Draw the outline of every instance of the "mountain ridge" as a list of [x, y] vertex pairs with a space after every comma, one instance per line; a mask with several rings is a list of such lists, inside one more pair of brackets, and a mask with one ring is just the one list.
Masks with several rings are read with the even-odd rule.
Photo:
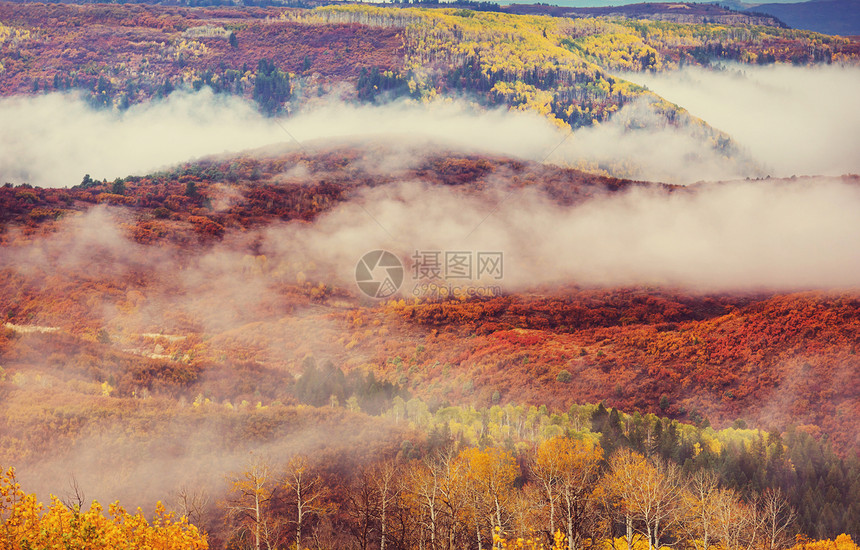
[[809, 30], [831, 35], [852, 36], [860, 35], [860, 0], [809, 0], [805, 2], [791, 3], [766, 3], [754, 5], [749, 10], [769, 14], [780, 19], [793, 28]]

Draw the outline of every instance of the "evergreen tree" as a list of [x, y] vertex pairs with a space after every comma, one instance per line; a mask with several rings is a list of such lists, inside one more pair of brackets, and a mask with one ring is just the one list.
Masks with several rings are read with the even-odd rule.
[[265, 114], [273, 115], [280, 110], [284, 102], [291, 98], [291, 84], [289, 75], [279, 69], [267, 59], [260, 59], [256, 73], [253, 97]]

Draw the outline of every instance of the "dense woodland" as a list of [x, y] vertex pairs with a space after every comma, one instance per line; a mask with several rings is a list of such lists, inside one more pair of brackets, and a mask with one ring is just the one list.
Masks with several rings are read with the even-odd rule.
[[612, 74], [618, 71], [658, 71], [686, 64], [708, 64], [722, 60], [756, 63], [791, 62], [797, 64], [855, 62], [860, 46], [849, 39], [774, 27], [739, 24], [691, 24], [608, 17], [573, 18], [508, 14], [465, 9], [385, 8], [352, 5], [327, 7], [311, 10], [264, 8], [185, 8], [143, 5], [91, 5], [0, 3], [0, 91], [3, 95], [75, 90], [85, 94], [95, 106], [120, 108], [163, 96], [179, 88], [198, 89], [203, 87], [256, 100], [264, 112], [272, 114], [291, 111], [334, 90], [345, 93], [338, 83], [346, 82], [352, 89], [349, 99], [377, 102], [402, 97], [423, 98], [464, 93], [484, 103], [534, 110], [575, 128], [601, 121], [632, 100], [643, 96], [654, 102], [672, 124], [690, 118], [683, 110]]
[[[95, 107], [120, 112], [136, 104], [162, 99], [177, 91], [207, 89], [248, 99], [267, 115], [284, 116], [322, 104], [341, 101], [379, 104], [394, 101], [431, 101], [438, 98], [466, 98], [475, 104], [538, 112], [563, 128], [580, 128], [607, 121], [616, 112], [633, 102], [647, 104], [661, 125], [679, 127], [720, 154], [745, 163], [744, 155], [728, 136], [665, 99], [617, 75], [621, 72], [670, 70], [686, 65], [714, 66], [724, 62], [759, 64], [786, 62], [797, 64], [857, 64], [860, 41], [808, 32], [742, 22], [721, 24], [687, 23], [608, 16], [574, 18], [492, 12], [462, 8], [373, 7], [358, 5], [327, 6], [314, 9], [248, 7], [240, 8], [216, 7], [185, 8], [151, 5], [93, 5], [0, 3], [0, 95], [77, 94]], [[629, 177], [636, 176], [617, 163], [581, 167]]]
[[[87, 176], [73, 189], [2, 186], [4, 259], [0, 271], [5, 326], [0, 331], [0, 463], [17, 466], [22, 486], [72, 502], [121, 497], [150, 513], [159, 499], [175, 519], [187, 517], [215, 548], [254, 547], [257, 526], [263, 540], [286, 547], [300, 537], [304, 547], [438, 547], [492, 546], [497, 526], [507, 548], [540, 545], [581, 548], [611, 540], [616, 547], [660, 545], [700, 547], [706, 531], [711, 546], [787, 548], [799, 532], [815, 540], [858, 534], [860, 471], [856, 425], [856, 350], [860, 307], [855, 294], [822, 292], [703, 296], [658, 289], [559, 288], [468, 300], [405, 300], [365, 303], [326, 276], [325, 270], [265, 248], [263, 233], [286, 223], [308, 224], [363, 189], [411, 178], [473, 196], [487, 191], [500, 172], [512, 188], [533, 187], [565, 206], [646, 184], [663, 193], [689, 193], [689, 189], [631, 182], [501, 158], [435, 153], [384, 178], [362, 170], [386, 148], [381, 144], [200, 161], [163, 173], [98, 182]], [[623, 484], [648, 479], [662, 485], [659, 519], [634, 508]], [[74, 466], [75, 491], [66, 490], [69, 473], [45, 475], [52, 463], [78, 454], [98, 471], [115, 471], [107, 480]], [[220, 470], [183, 480], [170, 465], [191, 459], [205, 462], [230, 457]], [[164, 460], [159, 480], [143, 491], [132, 482], [149, 461]], [[174, 519], [151, 522], [167, 537], [195, 537], [195, 531]], [[144, 516], [107, 516], [96, 506], [86, 521], [124, 525]], [[313, 504], [298, 506], [296, 471], [313, 487]], [[56, 501], [46, 508], [44, 521], [59, 525], [72, 519]], [[228, 269], [200, 280], [195, 274], [221, 254]], [[248, 501], [261, 498], [261, 516], [248, 516]], [[283, 179], [296, 164], [305, 167], [297, 181]], [[583, 475], [574, 500], [569, 485], [572, 474]], [[781, 395], [793, 396], [784, 408], [768, 405]], [[84, 245], [89, 262], [74, 259]], [[99, 456], [86, 452], [97, 441]]]
[[[4, 510], [4, 535], [16, 549], [70, 532], [84, 540], [100, 539], [82, 526], [106, 523], [115, 540], [198, 540], [198, 529], [215, 548], [277, 547], [328, 548], [503, 547], [502, 538], [532, 547], [584, 548], [606, 544], [627, 548], [661, 547], [787, 548], [810, 540], [795, 533], [827, 533], [835, 529], [856, 532], [860, 463], [839, 459], [804, 431], [766, 433], [750, 429], [703, 430], [650, 415], [627, 415], [599, 406], [573, 407], [563, 414], [548, 414], [545, 407], [441, 408], [432, 414], [420, 400], [395, 398], [384, 417], [389, 433], [399, 425], [410, 426], [399, 446], [367, 450], [373, 440], [355, 438], [350, 445], [329, 442], [309, 451], [269, 457], [252, 453], [220, 488], [183, 481], [169, 494], [172, 513], [159, 504], [150, 529], [140, 512], [131, 517], [116, 504], [111, 507], [112, 522], [104, 522], [99, 505], [87, 506], [86, 488], [75, 481], [65, 499], [56, 498], [39, 523], [35, 495], [25, 495], [11, 478], [2, 489], [14, 495]], [[206, 401], [191, 404], [191, 417], [224, 415], [224, 406]], [[299, 410], [274, 404], [256, 412], [272, 420], [294, 418]], [[849, 536], [843, 533], [837, 543], [852, 548]], [[254, 416], [239, 409], [229, 415]]]
[[[247, 99], [269, 116], [282, 116], [334, 102], [382, 104], [393, 101], [429, 102], [440, 98], [461, 98], [479, 106], [535, 111], [563, 128], [588, 127], [605, 121], [628, 104], [645, 105], [656, 115], [654, 124], [680, 128], [719, 154], [742, 164], [748, 161], [729, 136], [659, 96], [618, 76], [621, 72], [670, 70], [686, 65], [712, 66], [727, 62], [754, 64], [856, 64], [860, 50], [860, 41], [744, 22], [719, 24], [687, 23], [608, 16], [571, 18], [494, 12], [463, 8], [413, 7], [328, 6], [312, 9], [261, 7], [211, 7], [187, 8], [151, 5], [92, 5], [13, 3], [0, 3], [0, 95], [76, 94], [96, 108], [120, 112], [135, 105], [163, 99], [178, 91], [210, 90]], [[628, 167], [608, 161], [580, 168], [636, 178]]]

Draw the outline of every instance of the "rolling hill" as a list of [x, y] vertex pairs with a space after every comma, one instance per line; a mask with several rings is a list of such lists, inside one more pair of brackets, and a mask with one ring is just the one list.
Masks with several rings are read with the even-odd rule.
[[[860, 292], [858, 288], [860, 175], [770, 177], [729, 133], [631, 80], [646, 73], [749, 82], [775, 104], [783, 82], [797, 82], [796, 65], [831, 82], [852, 82], [860, 50], [855, 40], [786, 28], [775, 18], [695, 4], [660, 4], [580, 10], [542, 6], [329, 5], [316, 7], [0, 3], [0, 105], [9, 125], [0, 128], [0, 243], [0, 547], [172, 548], [520, 548], [740, 550], [855, 550], [860, 531], [860, 358]], [[609, 176], [635, 173], [635, 155], [704, 172], [713, 165], [744, 167], [733, 180], [677, 184]], [[834, 112], [785, 101], [786, 135], [807, 137], [797, 111], [824, 121], [852, 152], [851, 103]], [[612, 152], [608, 160], [556, 162], [553, 153], [570, 144]], [[148, 157], [147, 143], [195, 153]], [[231, 133], [251, 135], [246, 141], [212, 139]], [[747, 98], [738, 96], [725, 103], [733, 113]]]
[[769, 14], [780, 19], [793, 28], [809, 30], [831, 35], [854, 36], [860, 35], [860, 4], [855, 0], [812, 0], [812, 1], [792, 3], [767, 3], [755, 5], [751, 10], [758, 12]]
[[[407, 457], [454, 438], [464, 445], [477, 442], [521, 445], [569, 430], [593, 434], [608, 451], [623, 441], [646, 441], [636, 427], [646, 418], [680, 434], [664, 442], [666, 457], [683, 462], [695, 458], [695, 443], [733, 450], [699, 457], [724, 464], [727, 482], [745, 488], [779, 474], [786, 488], [818, 486], [821, 467], [852, 476], [858, 450], [856, 380], [860, 304], [856, 291], [713, 294], [647, 287], [538, 286], [471, 300], [431, 297], [370, 301], [328, 266], [289, 245], [291, 232], [326, 227], [326, 217], [362, 200], [368, 192], [394, 193], [403, 178], [468, 199], [492, 200], [496, 192], [524, 187], [545, 195], [562, 208], [575, 208], [640, 190], [662, 194], [693, 194], [703, 190], [627, 181], [500, 157], [424, 151], [417, 161], [379, 175], [372, 164], [391, 145], [343, 146], [209, 159], [165, 172], [111, 182], [86, 181], [70, 190], [7, 186], [0, 188], [3, 217], [0, 301], [5, 323], [0, 331], [2, 462], [28, 464], [42, 482], [24, 474], [27, 484], [42, 490], [61, 484], [70, 464], [93, 496], [116, 495], [115, 483], [124, 484], [123, 499], [150, 503], [180, 482], [176, 464], [212, 463], [194, 482], [217, 495], [224, 469], [240, 468], [249, 448], [288, 454], [296, 445], [314, 454], [327, 479], [348, 479], [377, 456]], [[824, 507], [805, 504], [806, 492], [788, 492], [810, 532], [820, 536], [853, 529], [854, 485], [832, 482], [843, 494]], [[775, 464], [759, 472], [751, 454], [766, 432], [770, 452], [781, 452], [783, 436], [796, 464], [807, 464], [810, 455], [830, 457], [792, 475]], [[216, 514], [198, 518], [217, 546], [228, 536]], [[611, 409], [630, 412], [624, 430], [597, 422]], [[152, 469], [164, 472], [144, 491], [129, 480]], [[97, 478], [76, 466], [83, 461], [116, 471], [114, 476]], [[333, 518], [347, 523], [345, 503]], [[527, 410], [535, 410], [534, 419], [517, 424]], [[512, 188], [497, 189], [500, 173]], [[336, 441], [323, 435], [346, 430]]]

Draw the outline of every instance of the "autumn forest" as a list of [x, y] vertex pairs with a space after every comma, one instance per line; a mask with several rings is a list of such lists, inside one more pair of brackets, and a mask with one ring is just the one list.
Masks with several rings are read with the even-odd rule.
[[[0, 548], [327, 549], [856, 550], [860, 534], [860, 278], [856, 105], [834, 101], [799, 109], [781, 96], [804, 76], [838, 91], [857, 80], [860, 41], [789, 28], [715, 7], [708, 20], [663, 17], [668, 5], [622, 17], [470, 2], [454, 5], [206, 6], [0, 2], [0, 527]], [[820, 126], [843, 140], [825, 151], [810, 143], [787, 154], [684, 87], [764, 90], [780, 120], [810, 122], [777, 129], [799, 143]], [[389, 250], [397, 265], [375, 262]]]

